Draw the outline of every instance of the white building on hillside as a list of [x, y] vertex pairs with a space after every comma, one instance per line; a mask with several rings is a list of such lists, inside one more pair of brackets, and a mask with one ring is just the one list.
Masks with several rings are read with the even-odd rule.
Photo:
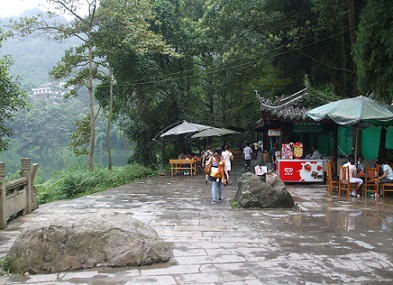
[[[68, 91], [65, 87], [65, 83], [63, 82], [59, 82], [57, 83], [47, 83], [43, 84], [36, 88], [32, 88], [32, 91], [30, 97], [37, 99], [46, 99], [46, 100], [50, 99], [54, 99], [63, 97]], [[71, 89], [73, 88], [68, 88]]]

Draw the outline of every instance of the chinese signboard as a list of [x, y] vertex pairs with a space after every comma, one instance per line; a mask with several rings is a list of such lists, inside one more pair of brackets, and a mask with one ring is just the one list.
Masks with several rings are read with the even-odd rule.
[[322, 132], [322, 125], [318, 122], [298, 122], [294, 124], [293, 128], [293, 132], [298, 133], [318, 133]]

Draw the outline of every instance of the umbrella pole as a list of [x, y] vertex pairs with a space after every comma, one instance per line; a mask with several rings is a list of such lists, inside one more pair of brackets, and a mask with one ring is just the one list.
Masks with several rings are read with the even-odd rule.
[[[162, 142], [162, 138], [160, 135], [161, 140], [160, 141], [160, 162], [159, 171], [159, 175], [166, 175], [165, 171], [163, 169], [163, 155]], [[167, 130], [168, 129], [173, 126], [177, 124], [179, 124], [179, 122], [177, 122], [170, 125], [158, 133], [152, 140], [155, 141], [157, 137]]]
[[163, 153], [162, 142], [162, 138], [161, 136], [160, 149], [161, 147], [160, 153], [161, 151], [160, 156], [160, 162], [159, 175], [163, 176], [166, 175], [165, 171], [163, 169]]
[[355, 164], [357, 162], [358, 152], [359, 135], [360, 128], [360, 124], [358, 123], [355, 125], [357, 126], [356, 133], [355, 149], [355, 162], [354, 160]]

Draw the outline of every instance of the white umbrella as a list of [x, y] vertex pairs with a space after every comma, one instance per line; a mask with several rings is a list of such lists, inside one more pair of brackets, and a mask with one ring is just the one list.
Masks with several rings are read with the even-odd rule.
[[201, 131], [206, 129], [213, 128], [210, 126], [200, 124], [190, 123], [186, 121], [183, 121], [182, 123], [168, 130], [164, 133], [163, 133], [159, 136], [162, 137], [172, 135], [178, 135], [182, 134], [193, 133]]
[[[162, 137], [168, 136], [171, 135], [180, 135], [182, 134], [193, 133], [207, 129], [212, 128], [211, 126], [204, 125], [200, 124], [190, 123], [186, 121], [184, 121], [180, 124], [179, 124], [174, 127], [171, 127], [175, 124], [173, 124], [167, 127], [159, 133], [161, 138], [161, 144], [160, 142], [161, 148], [161, 154], [160, 171], [162, 171], [162, 164], [163, 166], [162, 159]], [[157, 138], [158, 134], [153, 139], [153, 141]], [[166, 129], [171, 128], [168, 130]]]
[[213, 127], [213, 128], [206, 129], [195, 134], [190, 137], [193, 138], [200, 138], [214, 136], [221, 136], [235, 134], [239, 134], [239, 132], [233, 130], [222, 128], [217, 128]]

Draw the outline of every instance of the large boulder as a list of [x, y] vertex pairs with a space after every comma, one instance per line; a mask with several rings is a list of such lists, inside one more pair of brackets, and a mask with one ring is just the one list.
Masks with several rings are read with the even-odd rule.
[[45, 222], [33, 223], [22, 232], [11, 248], [7, 255], [8, 265], [13, 273], [42, 273], [57, 272], [97, 267], [120, 267], [147, 265], [169, 261], [173, 253], [153, 229], [128, 215], [122, 214], [92, 215], [81, 215], [65, 216]]
[[245, 172], [239, 179], [237, 183], [238, 188], [235, 196], [231, 204], [237, 207], [250, 208], [254, 207], [261, 208], [292, 208], [294, 204], [293, 198], [287, 190], [285, 185], [279, 177], [276, 178], [273, 185], [266, 184], [266, 175], [258, 176], [250, 172]]

